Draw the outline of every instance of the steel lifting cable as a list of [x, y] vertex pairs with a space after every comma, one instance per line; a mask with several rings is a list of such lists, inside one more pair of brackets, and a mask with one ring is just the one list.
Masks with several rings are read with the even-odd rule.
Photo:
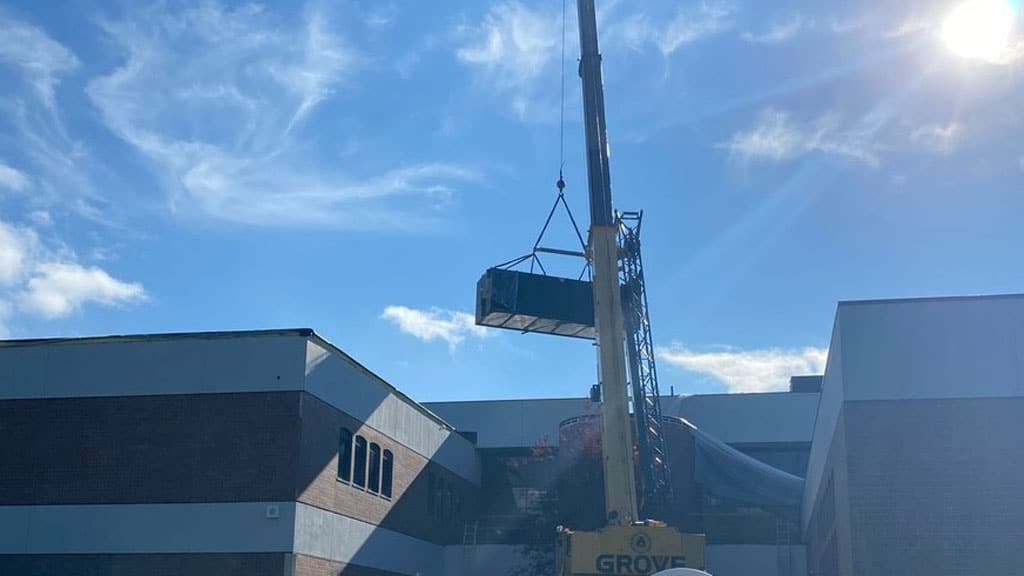
[[[565, 132], [565, 85], [566, 81], [565, 64], [567, 0], [562, 1], [562, 23], [560, 77], [560, 109], [559, 132], [559, 162], [558, 179], [556, 183], [558, 194], [550, 210], [530, 253], [499, 265], [498, 268], [512, 268], [530, 259], [530, 271], [533, 272], [535, 266], [539, 267], [542, 273], [546, 274], [545, 268], [537, 255], [539, 251], [544, 251], [540, 244], [550, 224], [552, 218], [560, 203], [565, 209], [581, 247], [582, 254], [586, 254], [586, 244], [577, 222], [564, 196], [564, 190], [566, 186], [563, 173], [565, 164], [564, 148]], [[589, 259], [580, 275], [580, 279], [589, 271]], [[557, 251], [556, 252], [567, 253], [567, 251]]]
[[[569, 217], [584, 254], [587, 252], [587, 247], [576, 221], [564, 198], [565, 183], [563, 173], [565, 162], [564, 151], [565, 115], [566, 99], [565, 95], [566, 75], [565, 70], [566, 36], [566, 26], [567, 22], [566, 13], [567, 0], [562, 0], [562, 23], [560, 71], [560, 113], [559, 136], [559, 178], [555, 185], [559, 191], [558, 199], [562, 202]], [[579, 280], [590, 271], [589, 258], [585, 258], [586, 262], [580, 274]]]
[[559, 177], [557, 185], [560, 195], [564, 189], [565, 183], [563, 177], [564, 159], [565, 93], [565, 58], [566, 36], [566, 4], [567, 0], [563, 0], [562, 5], [562, 23], [560, 73], [560, 124], [559, 143], [560, 147], [559, 168]]

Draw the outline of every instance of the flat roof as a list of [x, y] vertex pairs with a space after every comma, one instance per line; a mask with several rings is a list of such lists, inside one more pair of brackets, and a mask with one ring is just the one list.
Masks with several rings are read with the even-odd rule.
[[838, 306], [848, 306], [878, 304], [886, 304], [926, 302], [964, 301], [977, 300], [991, 300], [1024, 298], [1024, 293], [1007, 293], [1003, 294], [996, 294], [986, 295], [982, 294], [972, 295], [952, 295], [946, 296], [912, 297], [882, 298], [857, 300], [842, 300], [838, 302]]
[[64, 346], [94, 344], [140, 342], [154, 342], [180, 340], [211, 340], [289, 336], [307, 338], [324, 347], [333, 353], [340, 355], [374, 381], [427, 417], [451, 431], [456, 429], [441, 417], [407, 395], [338, 347], [318, 334], [312, 328], [281, 328], [279, 329], [265, 329], [155, 333], [135, 334], [121, 334], [44, 338], [33, 338], [0, 340], [0, 348], [12, 348], [46, 346]]
[[12, 347], [53, 345], [93, 344], [97, 343], [112, 342], [163, 341], [181, 339], [217, 339], [270, 336], [301, 336], [305, 337], [314, 336], [321, 339], [311, 328], [290, 328], [288, 329], [266, 329], [223, 331], [208, 331], [101, 335], [65, 337], [12, 339], [0, 340], [0, 347]]

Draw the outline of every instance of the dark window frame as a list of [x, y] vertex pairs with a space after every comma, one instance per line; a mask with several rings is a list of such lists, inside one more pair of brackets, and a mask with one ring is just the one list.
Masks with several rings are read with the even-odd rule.
[[435, 503], [436, 499], [437, 481], [435, 474], [432, 472], [428, 472], [427, 493], [427, 509], [428, 515], [432, 516], [435, 515], [436, 504]]
[[381, 496], [388, 499], [392, 498], [393, 490], [393, 477], [394, 453], [390, 450], [384, 448], [382, 455]]
[[353, 475], [352, 484], [360, 488], [366, 488], [368, 461], [368, 443], [365, 437], [361, 435], [356, 435], [355, 440]]
[[378, 443], [372, 442], [369, 445], [367, 473], [368, 473], [367, 482], [367, 488], [370, 492], [379, 494], [381, 483], [381, 466], [382, 452], [381, 447]]
[[337, 480], [348, 483], [351, 482], [352, 475], [353, 438], [353, 434], [348, 428], [341, 428], [339, 435], [338, 458]]

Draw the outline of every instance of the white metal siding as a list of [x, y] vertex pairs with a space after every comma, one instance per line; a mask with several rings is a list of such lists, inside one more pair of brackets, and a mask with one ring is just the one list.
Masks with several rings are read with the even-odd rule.
[[460, 430], [477, 432], [477, 446], [481, 448], [497, 448], [543, 446], [557, 446], [559, 437], [559, 423], [566, 419], [589, 413], [597, 413], [599, 407], [591, 405], [585, 398], [562, 399], [511, 400], [497, 401], [449, 402], [429, 403], [425, 405]]
[[72, 342], [0, 347], [0, 399], [6, 399], [251, 392], [298, 390], [302, 388], [302, 362], [305, 338], [297, 334], [216, 337], [186, 336], [179, 338]]
[[[245, 502], [241, 503], [13, 506], [0, 506], [0, 554], [210, 553], [289, 552], [293, 547], [295, 502]], [[268, 506], [277, 506], [279, 518], [268, 519], [266, 512]]]
[[[677, 414], [718, 440], [728, 443], [781, 443], [810, 442], [813, 436], [815, 415], [819, 397], [819, 393], [780, 393], [695, 395], [683, 397]], [[663, 402], [663, 413], [670, 414], [665, 408]]]

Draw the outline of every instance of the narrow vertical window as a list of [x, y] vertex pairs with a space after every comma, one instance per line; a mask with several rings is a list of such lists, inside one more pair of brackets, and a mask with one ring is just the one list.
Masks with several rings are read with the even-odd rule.
[[437, 516], [443, 520], [447, 520], [449, 505], [449, 500], [447, 484], [444, 478], [438, 477], [438, 503]]
[[351, 481], [352, 469], [352, 441], [353, 439], [352, 432], [346, 428], [342, 428], [340, 432], [338, 452], [338, 468], [337, 475], [338, 479], [347, 482]]
[[380, 493], [381, 459], [381, 449], [378, 443], [371, 443], [369, 446], [369, 468], [368, 487], [369, 491], [376, 493]]
[[361, 436], [356, 436], [355, 440], [354, 459], [354, 474], [353, 483], [358, 486], [362, 487], [366, 487], [367, 459], [367, 442], [365, 438]]
[[394, 457], [392, 451], [384, 449], [383, 453], [382, 468], [381, 495], [390, 498], [392, 495], [393, 471]]
[[427, 492], [427, 507], [428, 515], [435, 515], [436, 484], [436, 480], [435, 476], [432, 472], [428, 473]]

